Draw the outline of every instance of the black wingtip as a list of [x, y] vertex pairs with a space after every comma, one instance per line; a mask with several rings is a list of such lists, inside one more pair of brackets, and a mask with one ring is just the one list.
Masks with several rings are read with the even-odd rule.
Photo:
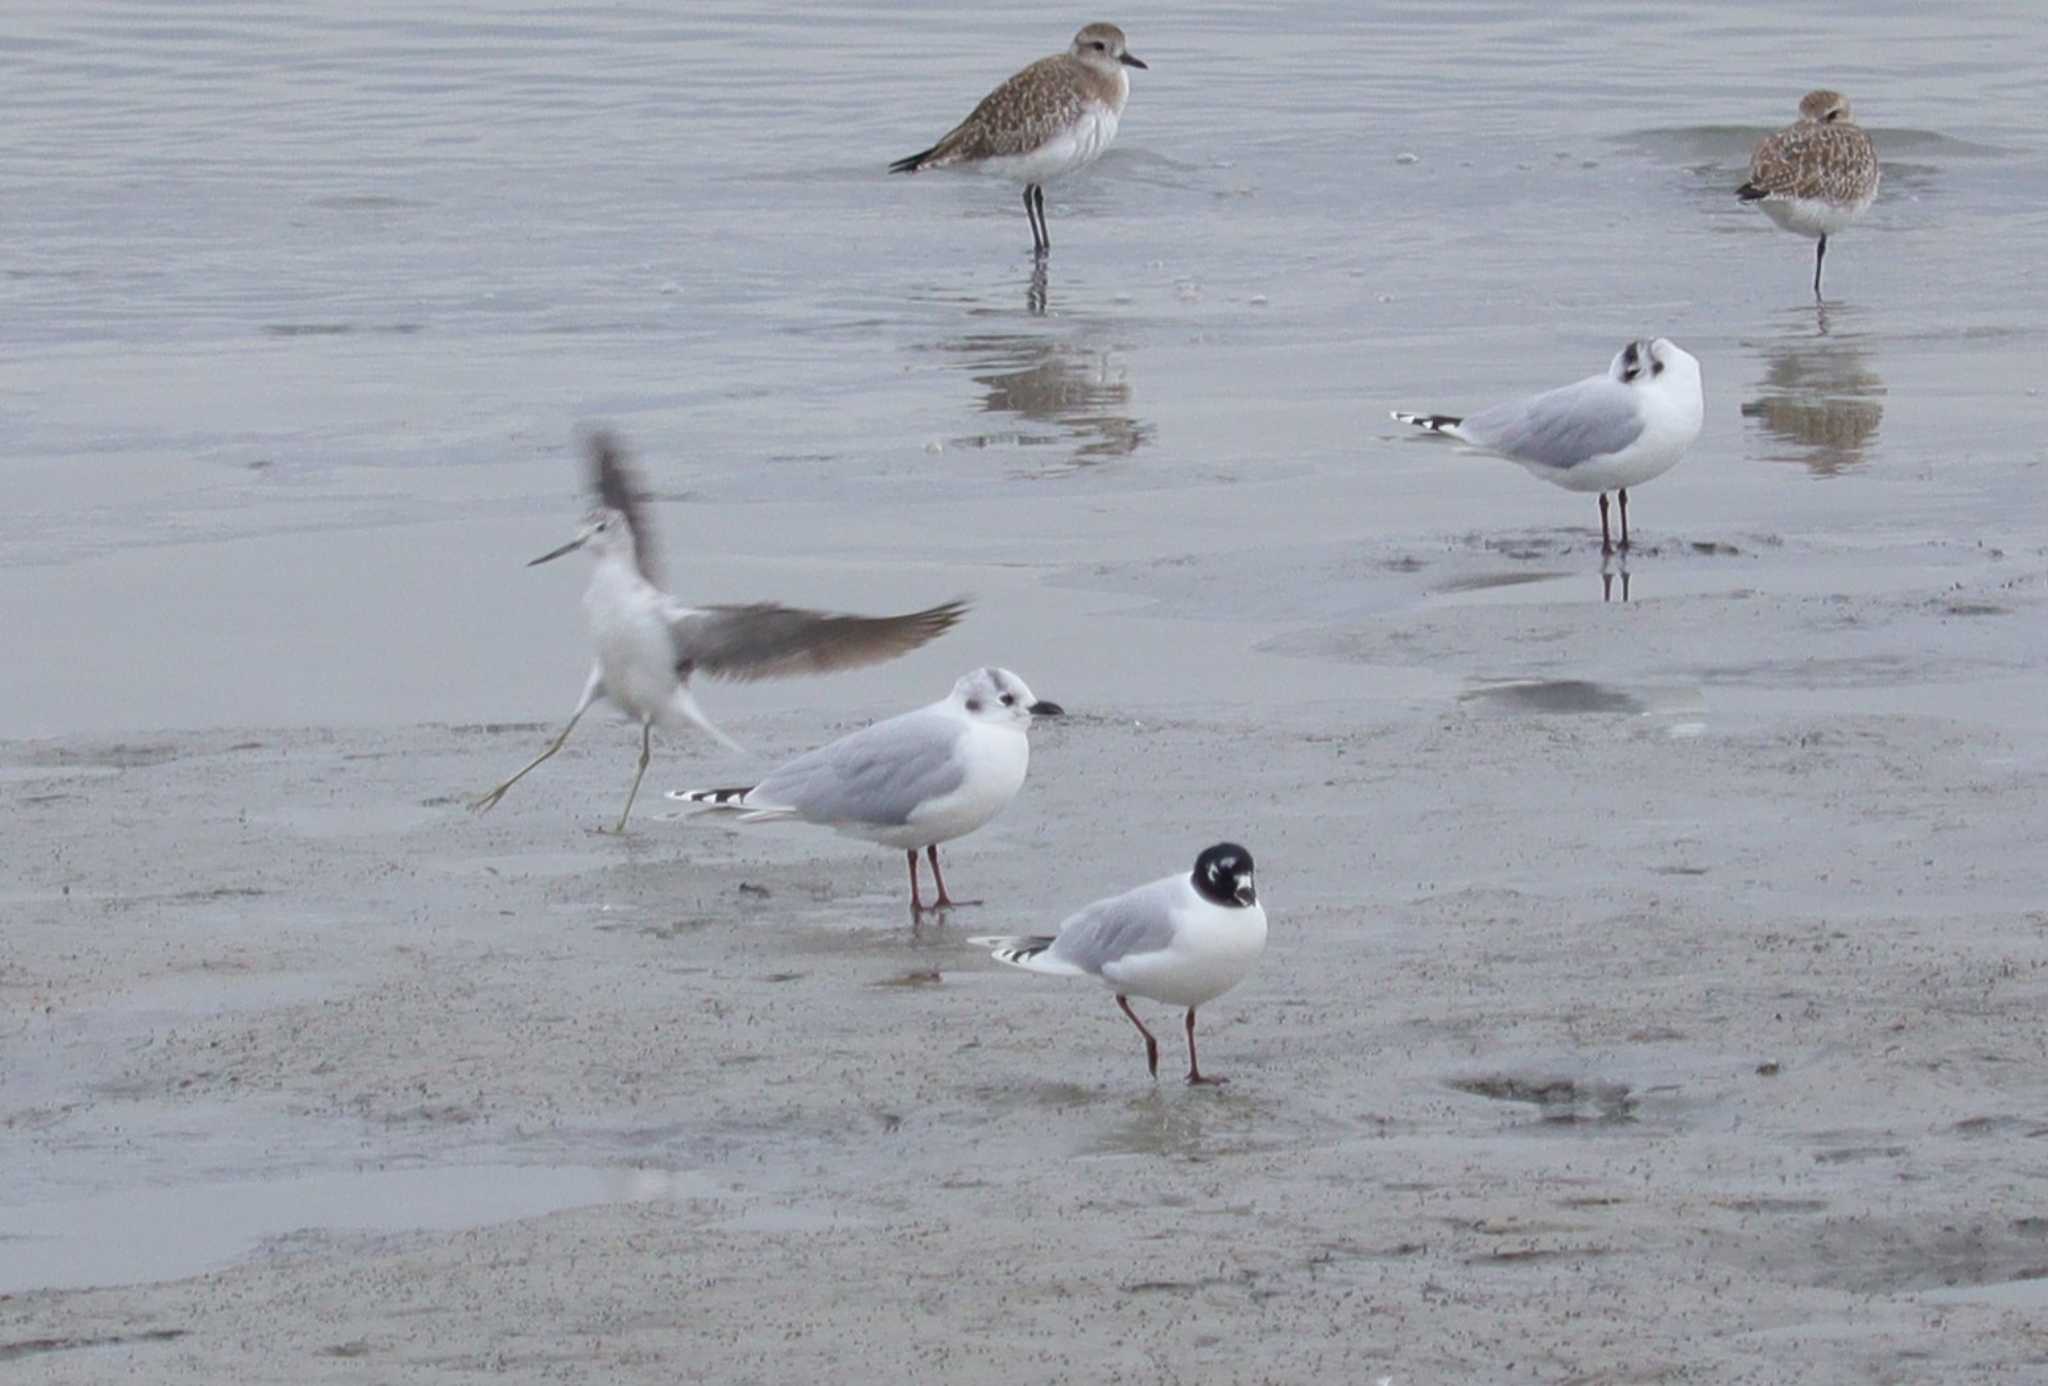
[[935, 151], [935, 146], [892, 162], [889, 166], [889, 173], [915, 173], [923, 164]]

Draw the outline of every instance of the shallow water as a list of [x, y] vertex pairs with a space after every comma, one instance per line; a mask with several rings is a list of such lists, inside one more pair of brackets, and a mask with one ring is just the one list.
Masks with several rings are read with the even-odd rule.
[[[765, 5], [678, 16], [646, 7], [567, 16], [524, 6], [57, 5], [13, 6], [0, 74], [13, 98], [0, 172], [11, 215], [0, 249], [0, 470], [17, 502], [0, 515], [0, 613], [15, 653], [0, 712], [16, 735], [177, 725], [541, 717], [572, 699], [580, 656], [571, 571], [521, 571], [578, 513], [572, 428], [608, 420], [639, 446], [657, 482], [678, 577], [692, 594], [882, 601], [991, 589], [986, 569], [1090, 561], [1066, 517], [1111, 506], [1149, 550], [1334, 538], [1366, 550], [1530, 522], [1583, 532], [1592, 504], [1394, 432], [1388, 405], [1464, 407], [1597, 370], [1628, 335], [1668, 332], [1704, 360], [1710, 420], [1689, 462], [1638, 500], [1641, 531], [1713, 539], [1745, 526], [1902, 535], [2008, 531], [2038, 456], [2045, 159], [2033, 83], [2048, 42], [2028, 5], [1882, 6], [1835, 30], [1770, 5], [1393, 8], [1170, 6], [1119, 16], [1146, 58], [1117, 147], [1053, 199], [1054, 254], [1040, 290], [1013, 189], [971, 178], [886, 178], [886, 159], [944, 129], [990, 81], [1061, 38], [1043, 22], [928, 5], [831, 7], [796, 24]], [[1825, 314], [1806, 300], [1812, 248], [1734, 203], [1749, 144], [1822, 79], [1849, 90], [1888, 164], [1879, 204], [1834, 246]], [[862, 695], [891, 704], [971, 657], [1086, 670], [1101, 651], [1015, 649], [992, 608], [978, 618], [976, 649], [863, 676]], [[1202, 491], [1207, 532], [1177, 536], [1131, 492]], [[1259, 485], [1282, 488], [1315, 523], [1265, 519]], [[799, 687], [749, 695], [770, 708], [814, 697]]]
[[[2048, 34], [2031, 3], [1866, 7], [1852, 20], [1773, 5], [1308, 6], [1134, 5], [1115, 15], [1145, 59], [1116, 147], [1090, 175], [1051, 192], [1053, 256], [1036, 278], [1014, 190], [969, 178], [886, 178], [886, 162], [941, 133], [993, 80], [1065, 39], [1061, 21], [928, 4], [601, 11], [501, 4], [20, 3], [1, 39], [0, 474], [14, 503], [0, 510], [0, 727], [17, 739], [168, 728], [537, 720], [568, 709], [584, 665], [573, 564], [527, 573], [581, 511], [572, 430], [598, 420], [623, 430], [654, 476], [671, 569], [684, 593], [878, 607], [977, 593], [974, 623], [934, 651], [844, 680], [707, 693], [707, 708], [869, 713], [935, 695], [961, 666], [1000, 659], [1068, 705], [1354, 707], [1360, 723], [1459, 704], [1486, 716], [1609, 715], [1757, 717], [1782, 709], [1937, 712], [2038, 728], [2043, 654], [1992, 597], [1988, 550], [2040, 553], [2047, 174], [2038, 100]], [[1394, 428], [1389, 406], [1463, 408], [1594, 372], [1631, 335], [1670, 334], [1704, 362], [1709, 422], [1689, 460], [1635, 499], [1644, 550], [1618, 575], [1589, 548], [1594, 504]], [[119, 1234], [162, 1209], [123, 1201], [118, 1162], [40, 1166], [0, 1192], [18, 1226], [60, 1188], [97, 1188], [98, 1259], [72, 1268], [70, 1243], [9, 1243], [1, 1288], [213, 1265], [301, 1215], [326, 1228], [420, 1226], [448, 1189], [353, 1183], [326, 1214], [302, 1180], [162, 1265]], [[1524, 609], [1756, 592], [1887, 597], [1953, 570], [1971, 590], [1940, 610], [1899, 600], [1895, 657], [1732, 616], [1711, 649], [1637, 619], [1594, 668], [1539, 668], [1513, 643]], [[1826, 309], [1808, 301], [1812, 248], [1734, 203], [1750, 144], [1823, 82], [1848, 91], [1887, 165], [1878, 204], [1831, 248]], [[276, 810], [255, 826], [344, 845], [429, 818], [417, 801], [342, 798]], [[595, 1167], [505, 1166], [496, 1219], [608, 1196]], [[1185, 1152], [1204, 1141], [1202, 1116], [1136, 1104], [1089, 1152], [1115, 1158]], [[578, 830], [555, 857], [455, 858], [444, 872], [578, 875], [599, 859]], [[174, 1016], [236, 1002], [205, 978], [142, 1000]], [[219, 1175], [166, 1139], [155, 1175], [177, 1185]], [[1416, 628], [1401, 659], [1358, 627], [1392, 612]], [[97, 770], [0, 768], [0, 791]], [[269, 1154], [206, 1144], [206, 1161], [261, 1169]], [[70, 1074], [15, 1079], [53, 1103]], [[299, 1132], [324, 1160], [346, 1142]]]

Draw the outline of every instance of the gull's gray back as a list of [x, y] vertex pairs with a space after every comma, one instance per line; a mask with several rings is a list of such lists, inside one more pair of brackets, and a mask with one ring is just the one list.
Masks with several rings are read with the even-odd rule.
[[1112, 898], [1089, 905], [1062, 923], [1050, 954], [1099, 976], [1103, 967], [1129, 956], [1163, 950], [1172, 944], [1176, 932], [1175, 907], [1186, 899], [1186, 877], [1176, 876], [1159, 880]]
[[1456, 432], [1465, 439], [1527, 465], [1562, 470], [1594, 458], [1620, 452], [1639, 439], [1645, 425], [1631, 387], [1605, 374], [1510, 403], [1493, 406], [1463, 419]]
[[804, 818], [821, 824], [855, 822], [880, 826], [904, 826], [914, 810], [961, 787], [966, 769], [958, 751], [968, 728], [958, 719], [928, 707], [892, 718], [810, 752], [773, 771], [756, 786], [749, 798], [753, 804], [790, 807]]

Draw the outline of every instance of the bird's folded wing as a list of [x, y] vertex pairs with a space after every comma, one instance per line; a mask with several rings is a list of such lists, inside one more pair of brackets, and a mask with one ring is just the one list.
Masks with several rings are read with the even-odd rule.
[[1607, 376], [1597, 376], [1523, 400], [1495, 406], [1464, 418], [1457, 431], [1471, 442], [1517, 461], [1555, 469], [1567, 469], [1584, 461], [1620, 452], [1636, 441], [1644, 426], [1630, 389]]
[[1762, 140], [1752, 157], [1749, 185], [1768, 197], [1844, 200], [1854, 197], [1857, 170], [1869, 163], [1868, 136], [1854, 125], [1799, 125]]
[[887, 720], [808, 753], [771, 772], [751, 792], [749, 803], [790, 807], [807, 820], [824, 824], [905, 825], [919, 808], [955, 792], [965, 780], [965, 765], [957, 753], [965, 728], [959, 720], [923, 710]]
[[1163, 951], [1171, 946], [1177, 933], [1174, 906], [1179, 897], [1179, 878], [1169, 878], [1084, 907], [1061, 924], [1052, 954], [1097, 975], [1103, 968], [1130, 957]]
[[935, 144], [927, 165], [1028, 155], [1074, 124], [1086, 110], [1091, 97], [1068, 55], [1056, 55], [1024, 69], [994, 89], [962, 123]]
[[916, 612], [886, 617], [866, 617], [792, 608], [770, 603], [690, 607], [674, 604], [668, 612], [678, 671], [686, 678], [695, 673], [733, 680], [753, 680], [829, 672], [875, 663], [905, 654], [949, 630], [969, 608], [964, 598]]

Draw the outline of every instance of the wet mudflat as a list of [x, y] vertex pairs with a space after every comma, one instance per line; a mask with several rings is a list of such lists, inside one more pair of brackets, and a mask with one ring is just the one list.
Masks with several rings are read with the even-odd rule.
[[[31, 7], [3, 57], [27, 106], [1, 159], [16, 236], [0, 252], [6, 399], [0, 875], [0, 1359], [26, 1381], [550, 1377], [788, 1381], [873, 1371], [963, 1379], [1729, 1380], [2019, 1380], [2044, 1362], [2043, 799], [2042, 346], [2038, 27], [2026, 6], [1876, 10], [1818, 57], [1816, 20], [1771, 11], [1292, 11], [1285, 27], [1217, 5], [1114, 14], [1147, 60], [1116, 148], [1054, 202], [1047, 273], [1003, 185], [883, 178], [991, 80], [1063, 38], [1040, 17], [861, 8], [813, 17], [294, 10]], [[970, 623], [903, 662], [827, 681], [704, 689], [705, 708], [749, 747], [664, 746], [647, 789], [737, 778], [1001, 662], [1075, 715], [1037, 730], [1032, 779], [1011, 811], [948, 855], [948, 882], [991, 903], [912, 930], [893, 854], [795, 827], [747, 832], [643, 812], [611, 838], [636, 738], [598, 719], [486, 819], [462, 805], [540, 749], [583, 676], [574, 565], [521, 569], [575, 522], [571, 425], [600, 419], [636, 443], [656, 481], [671, 573], [686, 596], [885, 609], [974, 593]], [[963, 936], [1044, 926], [1227, 835], [1254, 848], [1274, 932], [1260, 972], [1202, 1014], [1213, 1093], [1153, 1084], [1107, 992], [999, 970]], [[1464, 408], [1587, 373], [1639, 334], [1670, 334], [1704, 363], [1709, 421], [1688, 460], [1632, 497], [1639, 550], [1603, 564], [1592, 502], [1395, 428], [1388, 407]], [[1811, 248], [1733, 203], [1747, 144], [1821, 81], [1848, 89], [1887, 163], [1879, 204], [1830, 250], [1827, 309], [1805, 302]]]

